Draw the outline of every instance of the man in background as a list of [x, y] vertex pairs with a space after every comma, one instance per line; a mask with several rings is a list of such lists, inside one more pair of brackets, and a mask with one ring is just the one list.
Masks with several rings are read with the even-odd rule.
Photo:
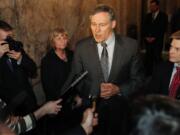
[[171, 39], [172, 39], [170, 48], [169, 53], [169, 60], [158, 65], [155, 69], [153, 74], [152, 79], [149, 84], [147, 90], [148, 88], [148, 93], [159, 94], [169, 96], [172, 98], [176, 99], [180, 99], [180, 31], [177, 31], [171, 35]]
[[154, 66], [158, 64], [162, 59], [162, 51], [164, 42], [164, 36], [167, 28], [168, 20], [167, 16], [164, 12], [160, 11], [160, 4], [158, 0], [151, 0], [150, 3], [150, 13], [148, 13], [145, 17], [143, 24], [143, 28], [142, 29], [143, 33], [143, 37], [145, 45], [146, 52], [145, 56], [145, 60], [146, 74], [148, 76], [152, 75], [152, 73]]

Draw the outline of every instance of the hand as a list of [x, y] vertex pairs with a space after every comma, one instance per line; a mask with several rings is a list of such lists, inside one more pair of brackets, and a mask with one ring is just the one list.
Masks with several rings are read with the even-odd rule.
[[99, 123], [98, 122], [97, 114], [94, 115], [94, 109], [90, 108], [89, 108], [85, 110], [83, 114], [83, 119], [81, 123], [81, 125], [85, 131], [87, 135], [91, 133], [92, 133], [93, 129], [93, 126], [95, 126]]
[[60, 99], [55, 101], [50, 101], [46, 103], [38, 109], [33, 113], [36, 119], [37, 120], [48, 114], [58, 114], [59, 110], [60, 111], [62, 107], [63, 106], [59, 105], [62, 100]]
[[76, 95], [74, 99], [76, 104], [75, 103], [75, 107], [80, 107], [82, 104], [82, 98], [78, 95]]
[[59, 110], [60, 112], [62, 107], [60, 104], [60, 102], [63, 100], [61, 99], [54, 101], [50, 101], [46, 103], [42, 106], [42, 108], [46, 113], [47, 114], [58, 114]]
[[13, 116], [9, 116], [7, 120], [4, 122], [8, 125], [15, 125], [23, 118], [19, 116], [15, 116], [11, 115]]
[[22, 56], [21, 52], [17, 52], [13, 50], [9, 51], [7, 54], [9, 57], [10, 58], [14, 59], [18, 61]]
[[2, 57], [5, 53], [9, 51], [9, 45], [7, 44], [1, 45], [2, 43], [6, 43], [1, 41], [0, 44], [0, 57]]
[[100, 91], [100, 97], [103, 98], [107, 99], [114, 95], [118, 94], [120, 91], [119, 87], [116, 85], [112, 83], [101, 83], [100, 88], [101, 93]]

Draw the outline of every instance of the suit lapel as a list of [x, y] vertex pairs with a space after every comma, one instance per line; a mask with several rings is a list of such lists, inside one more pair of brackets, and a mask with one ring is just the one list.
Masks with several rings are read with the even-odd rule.
[[99, 58], [98, 49], [95, 41], [93, 39], [91, 43], [89, 50], [90, 49], [92, 53], [91, 52], [92, 56], [91, 57], [93, 61], [93, 66], [96, 67], [96, 71], [95, 69], [96, 73], [96, 75], [97, 73], [99, 77], [100, 75], [101, 81], [104, 81], [104, 78], [101, 66], [101, 63]]
[[123, 51], [123, 47], [122, 42], [121, 40], [117, 40], [117, 36], [116, 35], [115, 45], [113, 57], [111, 68], [111, 71], [110, 72], [108, 81], [111, 82], [115, 81], [114, 77], [116, 77], [119, 70], [122, 66], [123, 61], [124, 57], [124, 53], [126, 52]]
[[174, 64], [169, 62], [167, 63], [167, 67], [166, 71], [167, 71], [165, 75], [164, 73], [164, 84], [165, 84], [167, 89], [165, 90], [168, 90], [164, 92], [168, 95], [169, 93], [169, 87], [172, 73]]

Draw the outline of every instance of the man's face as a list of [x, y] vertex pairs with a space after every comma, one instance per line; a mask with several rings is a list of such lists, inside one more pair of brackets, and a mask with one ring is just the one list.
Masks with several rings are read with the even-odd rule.
[[180, 39], [173, 39], [171, 43], [171, 46], [169, 52], [169, 61], [175, 63], [180, 64]]
[[4, 41], [8, 35], [9, 36], [12, 35], [12, 31], [6, 31], [2, 29], [0, 29], [0, 41]]
[[106, 40], [112, 35], [113, 29], [114, 29], [116, 25], [116, 21], [114, 19], [113, 22], [110, 18], [109, 14], [106, 12], [100, 12], [98, 13], [94, 14], [96, 15], [92, 15], [90, 19], [91, 19], [91, 29], [93, 36], [96, 41], [97, 42], [101, 42]]
[[152, 3], [150, 3], [150, 10], [151, 12], [155, 12], [159, 9], [159, 5], [158, 5], [154, 2]]

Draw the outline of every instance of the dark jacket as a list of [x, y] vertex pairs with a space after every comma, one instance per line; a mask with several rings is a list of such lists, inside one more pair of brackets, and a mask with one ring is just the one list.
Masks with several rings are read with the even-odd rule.
[[24, 99], [25, 100], [21, 101], [20, 110], [25, 113], [28, 113], [32, 111], [36, 108], [37, 104], [36, 103], [36, 99], [31, 85], [29, 81], [30, 78], [32, 78], [36, 77], [37, 73], [37, 68], [35, 62], [26, 54], [24, 50], [20, 50], [22, 51], [22, 60], [20, 65], [17, 64], [17, 61], [12, 59], [11, 61], [12, 63], [13, 71], [11, 70], [9, 65], [7, 63], [8, 59], [9, 59], [7, 55], [6, 54], [1, 57], [0, 60], [0, 97], [8, 104], [16, 97], [20, 94], [24, 92], [26, 96]]
[[66, 50], [68, 61], [66, 62], [62, 60], [56, 55], [54, 50], [52, 48], [43, 58], [41, 62], [41, 75], [42, 85], [46, 96], [46, 100], [53, 100], [57, 99], [60, 94], [60, 90], [62, 86], [66, 80], [70, 71], [73, 54], [73, 52], [72, 51]]

